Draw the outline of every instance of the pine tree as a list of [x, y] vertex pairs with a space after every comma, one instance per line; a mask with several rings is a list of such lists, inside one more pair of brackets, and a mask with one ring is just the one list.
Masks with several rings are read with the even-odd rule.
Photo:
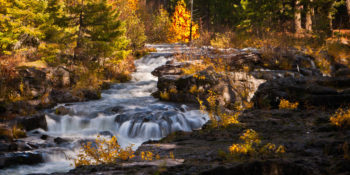
[[128, 42], [124, 35], [125, 33], [125, 27], [123, 23], [118, 19], [118, 13], [107, 0], [86, 0], [78, 4], [73, 4], [68, 7], [71, 14], [68, 19], [70, 19], [69, 24], [76, 27], [76, 29], [72, 34], [76, 44], [74, 51], [74, 57], [76, 58], [83, 59], [87, 58], [95, 60], [102, 58], [123, 58], [127, 55], [128, 51], [126, 49]]
[[[49, 16], [45, 11], [47, 5], [47, 1], [39, 0], [2, 0], [0, 8], [0, 15], [4, 17], [1, 19], [0, 36], [0, 42], [2, 53], [8, 53], [12, 50], [20, 49], [23, 45], [27, 44], [32, 45], [37, 45], [39, 40], [45, 37], [41, 29], [47, 21]], [[32, 43], [24, 43], [29, 41], [27, 40], [32, 40]]]

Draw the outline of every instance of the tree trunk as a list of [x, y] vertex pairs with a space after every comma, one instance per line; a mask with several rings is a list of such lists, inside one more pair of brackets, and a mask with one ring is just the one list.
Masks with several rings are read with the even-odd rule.
[[295, 24], [295, 32], [297, 33], [301, 33], [302, 29], [301, 22], [301, 13], [302, 5], [300, 4], [300, 0], [296, 0], [295, 3], [295, 18], [294, 16]]
[[333, 2], [330, 7], [328, 13], [329, 27], [329, 29], [333, 37], [333, 22], [332, 9], [334, 8], [335, 2]]
[[306, 16], [306, 29], [308, 32], [312, 32], [312, 27], [313, 23], [312, 19], [314, 15], [314, 8], [312, 4], [313, 0], [309, 0], [311, 1], [309, 2], [307, 11]]
[[347, 4], [347, 9], [349, 22], [350, 25], [350, 0], [346, 0]]

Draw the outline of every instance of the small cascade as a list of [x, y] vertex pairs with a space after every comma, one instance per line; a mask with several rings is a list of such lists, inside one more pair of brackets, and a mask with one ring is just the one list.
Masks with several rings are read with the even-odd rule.
[[[59, 116], [54, 113], [47, 113], [46, 118], [48, 126], [48, 131], [39, 130], [33, 133], [32, 137], [36, 137], [41, 142], [48, 142], [49, 148], [41, 150], [36, 150], [44, 155], [46, 162], [35, 166], [21, 166], [9, 169], [1, 170], [0, 174], [19, 174], [42, 173], [65, 172], [73, 168], [71, 158], [75, 157], [82, 142], [93, 140], [99, 135], [106, 137], [116, 136], [119, 144], [123, 147], [133, 145], [133, 149], [137, 149], [142, 143], [151, 140], [158, 140], [173, 132], [180, 131], [190, 131], [201, 128], [209, 119], [207, 115], [202, 113], [198, 110], [192, 109], [186, 105], [167, 103], [162, 102], [152, 97], [151, 93], [157, 90], [157, 78], [150, 74], [153, 70], [169, 61], [174, 53], [188, 49], [184, 46], [180, 45], [176, 46], [170, 45], [148, 45], [155, 48], [159, 51], [152, 53], [134, 62], [137, 70], [134, 74], [131, 82], [113, 85], [109, 90], [103, 91], [102, 96], [100, 100], [67, 104], [61, 104], [56, 107], [63, 106], [69, 110], [69, 114], [63, 116]], [[68, 141], [63, 144], [53, 143], [54, 138], [60, 138]], [[46, 141], [40, 140], [40, 135], [48, 135], [50, 139]]]

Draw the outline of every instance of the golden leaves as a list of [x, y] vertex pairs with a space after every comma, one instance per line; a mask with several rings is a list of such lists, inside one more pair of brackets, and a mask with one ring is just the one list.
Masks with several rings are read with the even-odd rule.
[[128, 147], [124, 148], [121, 148], [117, 141], [117, 138], [114, 136], [110, 139], [109, 140], [102, 138], [101, 139], [99, 135], [95, 141], [95, 143], [93, 146], [91, 141], [83, 145], [82, 146], [80, 152], [77, 157], [74, 161], [75, 166], [88, 165], [95, 165], [104, 163], [108, 164], [109, 163], [116, 163], [117, 160], [121, 160], [123, 161], [128, 160], [134, 157], [135, 157], [134, 152], [132, 149], [132, 145]]
[[[169, 41], [172, 42], [177, 42], [181, 41], [184, 42], [188, 42], [190, 38], [191, 20], [191, 12], [186, 9], [186, 5], [184, 1], [185, 0], [180, 0], [175, 8], [175, 11], [172, 18], [172, 24], [169, 30], [170, 32]], [[192, 22], [192, 39], [196, 39], [199, 38], [198, 28], [199, 28], [197, 23]]]

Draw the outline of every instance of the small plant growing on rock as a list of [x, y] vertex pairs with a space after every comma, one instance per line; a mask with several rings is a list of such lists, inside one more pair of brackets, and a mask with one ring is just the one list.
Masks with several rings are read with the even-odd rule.
[[339, 108], [336, 112], [335, 114], [330, 117], [330, 120], [332, 124], [338, 126], [336, 127], [345, 128], [349, 128], [350, 126], [350, 109], [345, 110], [341, 108]]
[[294, 110], [298, 108], [299, 104], [298, 102], [293, 103], [288, 101], [289, 100], [282, 99], [280, 100], [279, 109], [287, 109]]
[[160, 92], [160, 98], [163, 100], [169, 100], [170, 99], [170, 95], [169, 92], [165, 91], [164, 92]]
[[110, 139], [109, 140], [101, 138], [98, 136], [95, 141], [95, 145], [94, 147], [92, 142], [85, 143], [87, 144], [82, 145], [80, 152], [77, 157], [74, 161], [74, 163], [76, 167], [84, 165], [90, 165], [107, 164], [116, 163], [117, 160], [125, 161], [135, 157], [134, 152], [132, 149], [132, 145], [128, 147], [124, 148], [121, 148], [117, 141], [117, 138], [114, 136]]
[[147, 161], [152, 161], [154, 156], [154, 154], [152, 152], [148, 151], [144, 152], [143, 150], [141, 153], [141, 159]]
[[259, 136], [257, 132], [251, 129], [247, 129], [240, 137], [240, 141], [241, 139], [244, 143], [234, 144], [229, 147], [230, 156], [234, 157], [235, 158], [240, 157], [246, 155], [256, 156], [257, 155], [267, 155], [280, 154], [284, 154], [285, 152], [285, 148], [283, 145], [279, 145], [278, 148], [275, 144], [269, 143], [265, 144], [267, 145], [262, 145]]
[[209, 95], [208, 98], [206, 100], [208, 103], [208, 107], [203, 104], [204, 102], [198, 97], [197, 96], [197, 100], [200, 106], [200, 110], [204, 112], [207, 112], [212, 122], [212, 126], [214, 127], [223, 126], [221, 127], [226, 127], [233, 124], [239, 124], [238, 118], [240, 114], [240, 111], [235, 112], [232, 114], [230, 114], [222, 112], [221, 111], [216, 101], [217, 101], [218, 95], [214, 92], [210, 90], [208, 91]]

